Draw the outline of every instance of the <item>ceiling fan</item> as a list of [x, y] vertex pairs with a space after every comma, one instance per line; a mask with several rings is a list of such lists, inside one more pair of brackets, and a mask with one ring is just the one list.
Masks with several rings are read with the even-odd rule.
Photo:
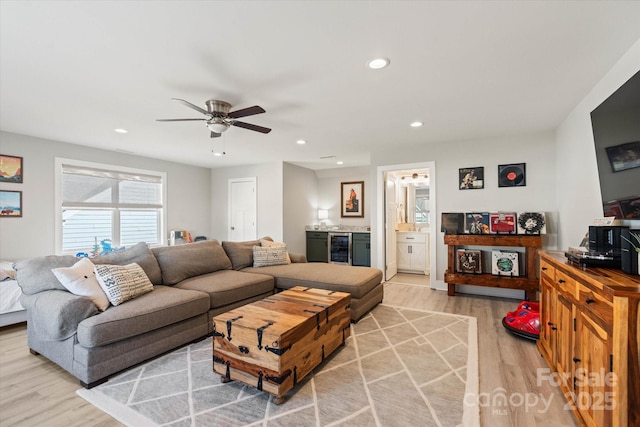
[[254, 106], [230, 112], [231, 105], [224, 101], [211, 99], [206, 101], [206, 110], [183, 99], [171, 98], [180, 102], [186, 106], [205, 115], [205, 118], [167, 119], [157, 119], [157, 121], [163, 121], [167, 122], [178, 121], [205, 121], [207, 126], [211, 132], [211, 138], [220, 137], [231, 125], [266, 134], [272, 129], [236, 120], [239, 118], [264, 113], [266, 112], [261, 106]]

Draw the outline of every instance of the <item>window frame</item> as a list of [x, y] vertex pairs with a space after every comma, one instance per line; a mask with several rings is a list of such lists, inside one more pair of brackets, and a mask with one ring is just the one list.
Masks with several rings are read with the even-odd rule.
[[[160, 210], [158, 243], [151, 246], [162, 246], [167, 235], [167, 173], [165, 172], [100, 163], [86, 161], [66, 158], [56, 157], [54, 178], [55, 184], [54, 196], [55, 228], [55, 254], [60, 255], [75, 254], [78, 250], [63, 250], [63, 220], [62, 216], [63, 206], [63, 165], [71, 166], [91, 168], [123, 173], [149, 175], [159, 177], [161, 181], [161, 206]], [[113, 218], [112, 231], [114, 236], [120, 237], [119, 211], [113, 214]]]

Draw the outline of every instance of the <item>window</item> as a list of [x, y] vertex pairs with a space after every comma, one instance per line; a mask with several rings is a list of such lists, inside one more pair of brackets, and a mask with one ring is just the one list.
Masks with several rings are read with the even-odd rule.
[[60, 207], [57, 224], [57, 246], [61, 253], [71, 253], [79, 251], [89, 251], [103, 240], [111, 240], [113, 247], [130, 246], [140, 242], [157, 245], [162, 243], [164, 234], [165, 188], [166, 174], [160, 172], [146, 171], [65, 159], [56, 159], [58, 184], [57, 203]]

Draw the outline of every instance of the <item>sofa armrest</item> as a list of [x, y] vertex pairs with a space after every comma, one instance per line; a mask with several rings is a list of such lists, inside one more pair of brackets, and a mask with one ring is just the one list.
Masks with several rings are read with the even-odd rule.
[[29, 318], [28, 328], [40, 335], [39, 339], [54, 341], [59, 341], [70, 337], [75, 334], [79, 323], [99, 312], [92, 301], [86, 297], [77, 296], [67, 291], [50, 290], [31, 295], [22, 295], [20, 301], [27, 311]]
[[307, 261], [306, 255], [302, 254], [297, 254], [289, 253], [289, 256], [292, 263], [306, 263]]

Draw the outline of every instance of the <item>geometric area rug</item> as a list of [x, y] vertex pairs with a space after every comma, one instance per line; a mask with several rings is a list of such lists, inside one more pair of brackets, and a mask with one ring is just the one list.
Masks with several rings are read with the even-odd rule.
[[277, 406], [270, 395], [238, 382], [221, 383], [220, 376], [212, 371], [212, 338], [186, 346], [123, 372], [94, 388], [77, 390], [78, 395], [124, 424], [130, 426], [165, 426], [178, 427], [201, 426], [362, 426], [479, 426], [479, 407], [467, 402], [466, 395], [478, 396], [477, 322], [474, 317], [427, 311], [380, 304], [357, 323], [351, 325], [351, 335], [346, 342], [286, 395], [286, 401]]

